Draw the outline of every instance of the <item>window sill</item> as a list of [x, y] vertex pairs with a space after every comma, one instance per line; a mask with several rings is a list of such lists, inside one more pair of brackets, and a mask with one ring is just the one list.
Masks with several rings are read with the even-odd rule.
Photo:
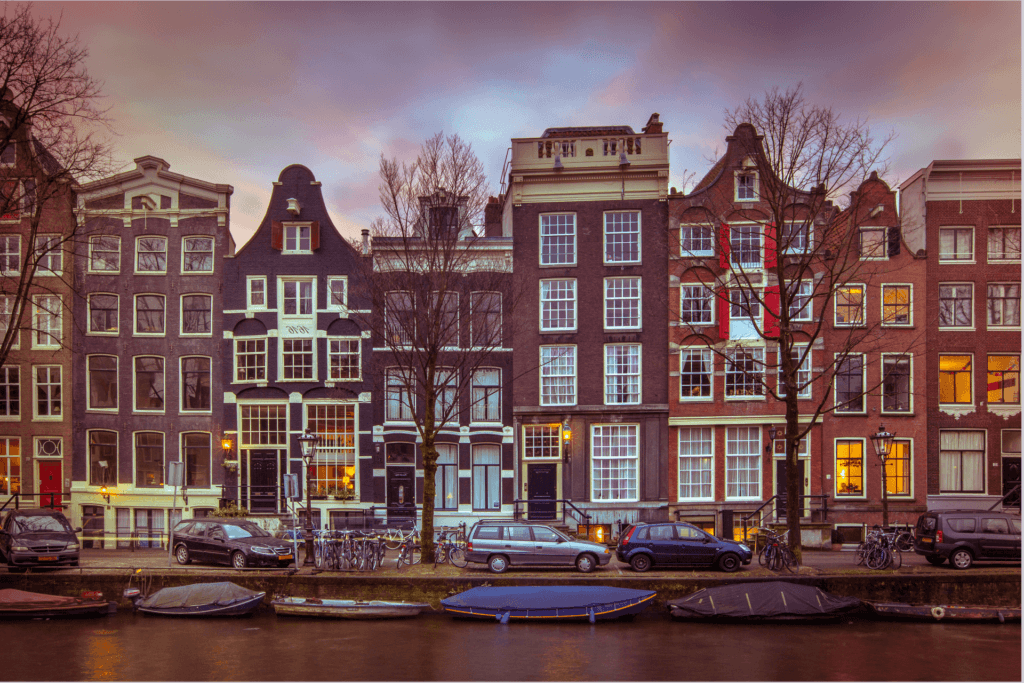
[[542, 263], [538, 266], [541, 268], [573, 268], [577, 266], [577, 263], [573, 262], [574, 263], [554, 264], [544, 264]]
[[111, 414], [115, 415], [119, 413], [119, 408], [95, 408], [87, 407], [85, 412], [89, 414]]
[[881, 323], [881, 327], [889, 329], [914, 329], [913, 323]]
[[64, 419], [63, 416], [34, 416], [32, 419], [33, 422], [49, 422], [54, 423], [63, 422]]
[[100, 332], [90, 331], [86, 333], [86, 336], [105, 337], [115, 337], [119, 336], [119, 332], [115, 331], [109, 332]]
[[937, 328], [939, 332], [975, 332], [977, 329], [973, 326], [941, 326]]
[[684, 397], [680, 396], [678, 400], [681, 403], [714, 403], [714, 396], [688, 397]]
[[892, 411], [882, 410], [880, 414], [884, 416], [891, 417], [914, 417], [915, 414], [913, 410], [903, 411]]
[[997, 404], [993, 405], [990, 401], [988, 405], [988, 412], [992, 414], [997, 415], [1006, 419], [1021, 413], [1021, 404]]
[[997, 259], [989, 257], [987, 263], [991, 265], [1021, 265], [1021, 259]]
[[843, 411], [833, 410], [833, 416], [838, 417], [863, 417], [867, 415], [867, 410], [851, 411]]
[[179, 411], [179, 415], [212, 415], [212, 410], [187, 410], [183, 409]]
[[723, 399], [727, 402], [737, 402], [766, 401], [766, 396], [727, 396]]
[[179, 333], [179, 338], [211, 338], [213, 335], [212, 331], [207, 333]]
[[1015, 326], [1002, 326], [988, 325], [986, 331], [1001, 331], [1020, 332], [1021, 328], [1019, 325]]
[[134, 274], [140, 276], [166, 276], [168, 271], [135, 271]]
[[962, 416], [974, 413], [976, 409], [973, 403], [971, 404], [943, 404], [939, 403], [939, 411], [948, 415], [952, 416], [957, 419]]
[[970, 259], [942, 259], [941, 256], [938, 262], [941, 265], [976, 265], [976, 260], [972, 258]]
[[215, 274], [215, 271], [212, 270], [208, 271], [181, 271], [179, 274], [183, 276], [198, 275], [211, 275]]
[[542, 334], [574, 334], [578, 332], [577, 328], [557, 329], [546, 329], [542, 328], [538, 331]]
[[141, 338], [162, 338], [166, 337], [166, 333], [140, 333], [136, 332], [131, 336]]
[[20, 422], [22, 418], [20, 415], [5, 415], [0, 417], [0, 422]]
[[131, 411], [133, 415], [162, 415], [166, 414], [166, 410], [149, 410], [151, 411], [143, 410], [136, 410]]
[[120, 275], [120, 270], [114, 271], [101, 271], [87, 270], [86, 273], [88, 275], [98, 275], [102, 276], [113, 275]]
[[866, 502], [867, 500], [866, 495], [860, 494], [847, 494], [835, 493], [834, 496], [837, 501], [843, 500], [844, 501], [857, 501]]

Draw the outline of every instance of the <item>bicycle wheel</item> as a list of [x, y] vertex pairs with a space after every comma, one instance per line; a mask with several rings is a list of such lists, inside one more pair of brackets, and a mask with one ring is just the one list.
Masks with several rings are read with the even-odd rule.
[[769, 546], [765, 545], [760, 548], [758, 555], [758, 562], [761, 567], [767, 567], [766, 550]]
[[913, 536], [910, 532], [904, 531], [896, 538], [896, 548], [903, 552], [909, 552], [913, 550], [914, 540]]
[[464, 548], [462, 544], [456, 544], [450, 548], [448, 555], [449, 560], [451, 564], [462, 569], [468, 565], [468, 559], [466, 559]]
[[314, 565], [316, 569], [323, 569], [324, 563], [324, 548], [322, 543], [316, 542], [314, 546]]
[[866, 561], [868, 568], [875, 570], [883, 569], [891, 560], [887, 556], [887, 550], [881, 547], [874, 547], [871, 551]]
[[890, 550], [891, 559], [891, 563], [890, 568], [894, 570], [900, 569], [902, 562], [902, 554], [898, 546], [896, 546]]
[[861, 542], [858, 546], [855, 552], [856, 562], [857, 565], [861, 565], [865, 563], [868, 555], [869, 545], [867, 542]]
[[434, 560], [434, 565], [447, 563], [448, 551], [449, 547], [447, 543], [439, 543], [435, 545]]
[[405, 540], [405, 536], [400, 530], [388, 528], [382, 536], [384, 544], [388, 549], [395, 550], [399, 549]]
[[799, 565], [795, 553], [787, 546], [782, 546], [782, 552], [783, 564], [786, 569], [791, 572], [797, 572], [799, 569]]
[[766, 567], [772, 571], [777, 571], [781, 566], [781, 556], [777, 545], [773, 544], [768, 546], [767, 546], [765, 554]]

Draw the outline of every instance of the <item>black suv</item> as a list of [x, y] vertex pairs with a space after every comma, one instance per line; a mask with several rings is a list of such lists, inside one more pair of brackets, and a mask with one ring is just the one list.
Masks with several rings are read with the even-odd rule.
[[745, 544], [730, 540], [720, 539], [688, 523], [687, 522], [639, 524], [628, 527], [621, 535], [616, 550], [618, 560], [630, 564], [635, 571], [644, 572], [654, 566], [716, 567], [726, 572], [733, 572], [752, 561], [752, 550]]
[[919, 517], [915, 531], [914, 550], [933, 565], [941, 565], [947, 558], [955, 569], [967, 569], [976, 561], [1009, 561], [1021, 563], [1021, 516], [1002, 512], [973, 510], [939, 510], [927, 512]]
[[73, 529], [63, 513], [58, 510], [37, 508], [13, 510], [8, 513], [0, 526], [0, 553], [11, 572], [23, 571], [30, 566], [78, 566], [80, 559], [80, 543], [76, 533], [81, 532], [81, 528]]

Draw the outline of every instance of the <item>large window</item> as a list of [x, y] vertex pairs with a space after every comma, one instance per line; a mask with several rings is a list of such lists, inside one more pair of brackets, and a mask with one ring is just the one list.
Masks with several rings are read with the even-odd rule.
[[63, 416], [62, 405], [62, 366], [34, 366], [35, 397], [35, 414], [37, 418], [59, 418]]
[[865, 290], [863, 285], [858, 284], [838, 287], [835, 292], [835, 317], [834, 322], [835, 326], [858, 326], [864, 323]]
[[181, 362], [181, 411], [202, 411], [206, 412], [212, 410], [211, 397], [211, 362], [209, 358], [203, 357], [182, 357]]
[[117, 480], [117, 433], [113, 431], [97, 430], [88, 431], [89, 467], [89, 484], [95, 486], [114, 485]]
[[106, 274], [119, 272], [120, 264], [120, 238], [116, 236], [96, 235], [89, 238], [89, 251], [88, 272], [93, 273], [99, 273]]
[[959, 284], [940, 284], [939, 289], [939, 310], [938, 323], [940, 327], [960, 327], [969, 328], [973, 327], [973, 285], [969, 283], [961, 283]]
[[[15, 297], [0, 295], [0, 340], [4, 339], [8, 333], [14, 311]], [[16, 330], [13, 335], [12, 348], [20, 348], [20, 330]]]
[[0, 235], [0, 274], [11, 276], [19, 275], [21, 268], [21, 258], [20, 249], [21, 239], [20, 235], [9, 235]]
[[680, 400], [707, 399], [712, 396], [712, 385], [713, 357], [711, 349], [691, 349], [681, 349], [679, 358], [680, 368]]
[[591, 464], [592, 500], [596, 502], [601, 501], [634, 501], [638, 499], [639, 425], [631, 424], [611, 424], [607, 425], [592, 425]]
[[860, 258], [863, 260], [882, 260], [887, 259], [888, 255], [887, 227], [877, 227], [865, 228], [860, 228]]
[[694, 256], [705, 257], [714, 255], [713, 234], [711, 226], [704, 224], [681, 224], [681, 256]]
[[[810, 398], [812, 394], [812, 381], [811, 366], [812, 352], [809, 346], [801, 345], [791, 349], [791, 360], [797, 368], [795, 378], [798, 398]], [[778, 378], [777, 393], [780, 398], [787, 394], [781, 361], [778, 370]]]
[[896, 285], [884, 284], [882, 288], [883, 307], [882, 312], [882, 325], [887, 326], [908, 326], [912, 324], [911, 289], [911, 285]]
[[725, 361], [725, 394], [727, 398], [758, 397], [763, 396], [764, 348], [736, 348], [727, 351]]
[[758, 499], [761, 494], [761, 459], [762, 441], [759, 427], [727, 427], [726, 432], [726, 499]]
[[361, 338], [328, 338], [328, 381], [357, 381], [361, 379]]
[[474, 511], [499, 511], [501, 506], [500, 490], [501, 486], [500, 446], [493, 444], [481, 444], [473, 447], [472, 454], [472, 503]]
[[60, 275], [62, 271], [62, 239], [60, 235], [47, 234], [35, 236], [35, 257], [37, 261], [37, 275]]
[[436, 423], [458, 423], [459, 418], [458, 391], [458, 380], [457, 371], [453, 368], [438, 368], [435, 377], [436, 385], [434, 410]]
[[20, 439], [16, 437], [0, 437], [0, 494], [11, 495], [21, 492], [21, 476]]
[[92, 410], [118, 410], [118, 362], [117, 356], [97, 355], [87, 357], [88, 391], [88, 408]]
[[314, 344], [312, 339], [282, 339], [281, 343], [282, 347], [282, 380], [312, 380], [314, 376]]
[[576, 346], [572, 346], [541, 346], [541, 353], [541, 405], [576, 405]]
[[1020, 404], [1020, 354], [1011, 355], [988, 355], [987, 395], [989, 404]]
[[974, 261], [974, 247], [973, 243], [974, 231], [973, 227], [951, 227], [939, 229], [939, 261]]
[[501, 422], [501, 370], [497, 368], [482, 368], [474, 371], [472, 380], [471, 411], [471, 421], [476, 422]]
[[328, 289], [327, 294], [327, 309], [332, 311], [347, 312], [348, 290], [348, 279], [344, 276], [328, 278], [327, 285]]
[[0, 370], [0, 418], [20, 417], [20, 370], [18, 366], [2, 366]]
[[60, 348], [62, 339], [62, 303], [59, 295], [35, 295], [33, 299], [33, 327], [32, 344], [33, 348]]
[[540, 327], [541, 331], [571, 331], [576, 329], [576, 279], [559, 279], [555, 280], [540, 280], [541, 323]]
[[118, 294], [90, 294], [88, 298], [89, 318], [89, 332], [97, 334], [110, 334], [115, 335], [119, 332], [118, 319]]
[[239, 382], [257, 382], [266, 381], [266, 339], [255, 339], [235, 338], [235, 380]]
[[780, 240], [779, 249], [780, 253], [798, 254], [807, 252], [810, 248], [811, 244], [810, 235], [811, 225], [810, 221], [802, 221], [800, 222], [788, 222], [784, 223], [780, 231], [779, 240]]
[[189, 488], [211, 488], [211, 437], [210, 433], [197, 432], [195, 433], [185, 433], [181, 435], [185, 467], [185, 485]]
[[555, 265], [576, 265], [576, 218], [575, 214], [540, 215], [540, 265], [544, 266]]
[[157, 294], [144, 294], [135, 296], [135, 334], [140, 335], [163, 335], [165, 331], [165, 297]]
[[283, 284], [283, 307], [282, 314], [286, 316], [309, 316], [313, 314], [313, 280], [285, 280]]
[[135, 372], [135, 411], [164, 411], [165, 401], [164, 359], [159, 357], [142, 356], [134, 358]]
[[471, 345], [477, 347], [500, 347], [502, 343], [502, 295], [498, 292], [472, 292], [470, 298], [470, 322]]
[[605, 264], [629, 263], [639, 263], [641, 259], [640, 216], [640, 212], [605, 212], [604, 218]]
[[989, 327], [1020, 327], [1021, 302], [1020, 283], [989, 283], [988, 288], [988, 311], [987, 322]]
[[435, 493], [434, 504], [436, 510], [456, 510], [458, 506], [458, 470], [457, 445], [451, 444], [437, 444], [437, 468], [435, 474]]
[[437, 340], [442, 347], [455, 348], [460, 347], [459, 320], [459, 294], [451, 291], [433, 291], [427, 299], [427, 310], [433, 326], [437, 333]]
[[189, 236], [183, 238], [182, 259], [182, 273], [212, 273], [214, 269], [214, 238], [205, 236]]
[[882, 362], [883, 377], [882, 386], [882, 411], [887, 412], [898, 412], [902, 413], [911, 412], [912, 408], [911, 400], [912, 396], [911, 359], [905, 356], [882, 355]]
[[316, 485], [322, 488], [321, 494], [328, 494], [342, 500], [354, 500], [356, 496], [356, 406], [351, 403], [307, 404], [307, 427], [319, 437], [316, 459]]
[[523, 456], [524, 460], [556, 459], [561, 457], [561, 424], [543, 424], [541, 425], [523, 425]]
[[385, 318], [387, 338], [387, 345], [392, 346], [407, 346], [411, 344], [416, 336], [416, 318], [413, 292], [404, 291], [391, 291], [386, 294]]
[[985, 493], [985, 431], [949, 430], [940, 430], [939, 474], [940, 493]]
[[939, 355], [939, 404], [973, 404], [972, 385], [972, 355]]
[[641, 325], [641, 304], [640, 300], [641, 278], [637, 277], [627, 277], [625, 278], [605, 278], [604, 283], [605, 295], [604, 299], [605, 319], [605, 329], [639, 329]]
[[262, 310], [267, 308], [267, 301], [266, 277], [262, 276], [258, 277], [247, 277], [247, 308], [254, 310]]
[[734, 225], [729, 227], [730, 245], [730, 263], [735, 268], [743, 269], [760, 268], [762, 264], [761, 248], [762, 230], [761, 225]]
[[860, 440], [838, 440], [835, 446], [836, 497], [864, 497], [864, 443]]
[[794, 322], [808, 322], [814, 320], [813, 305], [813, 282], [807, 280], [786, 284], [790, 291], [789, 312], [790, 320]]
[[156, 488], [164, 486], [164, 435], [159, 432], [135, 432], [135, 453], [136, 469], [135, 486], [145, 488]]
[[241, 418], [240, 447], [267, 445], [285, 445], [287, 441], [287, 425], [288, 405], [248, 405], [244, 404], [240, 406]]
[[607, 344], [605, 348], [605, 405], [640, 404], [640, 397], [641, 374], [640, 367], [640, 344]]
[[167, 272], [167, 238], [162, 236], [147, 236], [137, 238], [136, 247], [136, 271], [140, 273], [154, 273], [161, 274]]
[[1021, 257], [1021, 227], [989, 227], [988, 232], [988, 261], [1019, 261]]
[[885, 461], [887, 496], [908, 496], [912, 494], [911, 487], [912, 463], [911, 441], [906, 440], [894, 440], [891, 450]]
[[387, 383], [386, 390], [386, 419], [394, 421], [410, 421], [414, 419], [415, 403], [415, 396], [412, 378], [398, 368], [389, 368], [386, 372]]
[[680, 285], [681, 317], [681, 322], [690, 325], [712, 324], [713, 320], [713, 308], [714, 294], [709, 288], [703, 285], [688, 285]]
[[678, 499], [683, 500], [713, 500], [712, 476], [713, 454], [713, 430], [709, 428], [678, 428]]
[[181, 296], [181, 335], [212, 335], [212, 295], [191, 294]]
[[864, 412], [865, 408], [864, 371], [864, 359], [862, 354], [850, 354], [838, 361], [835, 376], [835, 409], [837, 413]]

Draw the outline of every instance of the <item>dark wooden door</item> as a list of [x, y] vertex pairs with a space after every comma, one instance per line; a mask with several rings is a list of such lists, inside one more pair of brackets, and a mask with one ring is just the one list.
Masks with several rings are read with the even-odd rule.
[[277, 506], [277, 451], [273, 450], [250, 451], [250, 510], [254, 512], [276, 512]]
[[1004, 457], [1002, 461], [1003, 491], [1003, 496], [1006, 497], [1003, 503], [1003, 507], [1021, 507], [1021, 489], [1019, 488], [1021, 483], [1021, 457]]
[[527, 468], [527, 482], [528, 518], [532, 520], [554, 520], [556, 516], [557, 482], [556, 478], [557, 470], [557, 465], [553, 463], [529, 464]]
[[[779, 459], [775, 461], [776, 463], [776, 486], [778, 518], [785, 518], [786, 514], [788, 497], [787, 484], [787, 463], [785, 459]], [[799, 474], [799, 478], [801, 482], [799, 489], [801, 493], [805, 492], [806, 482], [805, 464], [803, 460], [799, 460], [798, 464]], [[805, 510], [801, 513], [804, 517], [807, 514]], [[806, 498], [803, 503], [806, 510]]]
[[389, 524], [394, 523], [402, 525], [406, 524], [411, 520], [414, 524], [416, 519], [415, 494], [415, 467], [389, 466], [386, 472], [387, 516]]
[[39, 461], [39, 482], [38, 489], [40, 496], [39, 503], [41, 507], [50, 508], [56, 508], [61, 507], [62, 503], [60, 494], [62, 490], [62, 466], [60, 461]]

